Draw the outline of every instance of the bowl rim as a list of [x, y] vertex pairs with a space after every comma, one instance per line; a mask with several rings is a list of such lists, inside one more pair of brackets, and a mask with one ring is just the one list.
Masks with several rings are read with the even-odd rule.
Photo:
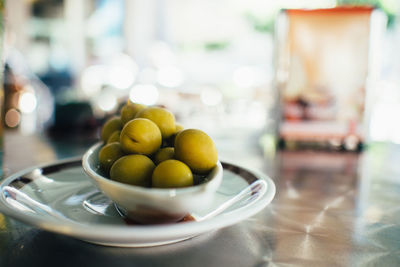
[[223, 168], [219, 159], [216, 165], [209, 175], [213, 174], [210, 180], [204, 183], [188, 187], [178, 188], [149, 188], [127, 184], [111, 180], [111, 179], [103, 176], [98, 173], [91, 167], [89, 163], [89, 158], [96, 152], [94, 151], [104, 144], [104, 142], [100, 141], [90, 147], [84, 154], [82, 160], [82, 166], [85, 173], [92, 179], [101, 181], [101, 182], [110, 184], [122, 189], [130, 191], [135, 193], [163, 195], [164, 196], [173, 197], [177, 195], [181, 195], [192, 194], [201, 191], [206, 191], [207, 188], [215, 186], [217, 188], [222, 181], [223, 173]]

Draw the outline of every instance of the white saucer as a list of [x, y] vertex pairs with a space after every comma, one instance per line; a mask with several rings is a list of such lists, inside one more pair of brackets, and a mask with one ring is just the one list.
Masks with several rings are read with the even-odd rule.
[[233, 164], [222, 162], [224, 170], [223, 181], [217, 192], [212, 207], [199, 215], [206, 215], [211, 213], [252, 183], [258, 180], [266, 181], [251, 188], [251, 194], [220, 214], [200, 221], [189, 221], [159, 225], [139, 225], [128, 222], [121, 217], [110, 200], [95, 188], [83, 171], [81, 159], [77, 158], [57, 162], [47, 165], [28, 169], [15, 174], [2, 181], [0, 185], [0, 211], [18, 220], [45, 230], [70, 236], [93, 243], [110, 246], [139, 247], [155, 246], [177, 242], [207, 232], [234, 224], [251, 216], [260, 211], [271, 202], [275, 194], [275, 185], [269, 177], [257, 171], [249, 170]]

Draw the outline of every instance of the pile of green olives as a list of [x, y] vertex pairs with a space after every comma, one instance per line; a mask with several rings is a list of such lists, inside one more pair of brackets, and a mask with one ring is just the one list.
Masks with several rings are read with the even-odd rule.
[[206, 133], [197, 129], [186, 129], [175, 121], [175, 115], [167, 109], [156, 106], [146, 106], [128, 101], [121, 109], [119, 114], [107, 120], [101, 129], [101, 138], [104, 144], [99, 153], [99, 161], [101, 169], [113, 180], [124, 183], [138, 186], [162, 188], [176, 188], [195, 185], [194, 176], [205, 176], [216, 166], [218, 159], [218, 153], [214, 142]]

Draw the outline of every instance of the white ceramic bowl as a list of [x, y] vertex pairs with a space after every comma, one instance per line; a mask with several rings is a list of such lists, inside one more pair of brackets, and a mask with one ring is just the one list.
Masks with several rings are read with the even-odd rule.
[[146, 188], [137, 186], [129, 185], [114, 181], [102, 175], [98, 158], [98, 153], [104, 143], [98, 143], [93, 146], [84, 154], [82, 162], [83, 168], [85, 172], [91, 179], [95, 186], [114, 202], [117, 206], [119, 210], [129, 218], [137, 222], [148, 224], [175, 222], [181, 219], [186, 215], [203, 209], [211, 204], [216, 191], [220, 185], [222, 180], [223, 169], [221, 163], [218, 161], [217, 165], [206, 178], [207, 182], [202, 183], [191, 187], [172, 189]]

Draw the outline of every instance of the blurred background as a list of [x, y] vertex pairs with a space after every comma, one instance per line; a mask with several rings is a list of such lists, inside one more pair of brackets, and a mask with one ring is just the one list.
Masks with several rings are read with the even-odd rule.
[[[400, 2], [395, 0], [286, 0], [282, 1], [196, 0], [9, 0], [5, 4], [5, 72], [4, 77], [5, 107], [4, 111], [5, 125], [12, 141], [13, 136], [45, 135], [51, 138], [74, 134], [96, 139], [99, 125], [129, 99], [133, 101], [149, 105], [163, 105], [175, 113], [177, 120], [186, 127], [200, 128], [210, 134], [223, 149], [224, 156], [235, 160], [239, 155], [230, 152], [242, 151], [250, 156], [256, 150], [273, 156], [278, 137], [280, 117], [280, 93], [276, 83], [276, 31], [280, 12], [284, 9], [303, 9], [330, 8], [342, 5], [370, 5], [379, 9], [385, 18], [384, 32], [378, 36], [378, 61], [374, 61], [376, 72], [372, 93], [373, 103], [368, 108], [368, 126], [366, 130], [369, 141], [400, 143], [400, 124], [396, 123], [400, 113], [400, 36]], [[253, 144], [254, 149], [249, 151], [249, 143]]]

